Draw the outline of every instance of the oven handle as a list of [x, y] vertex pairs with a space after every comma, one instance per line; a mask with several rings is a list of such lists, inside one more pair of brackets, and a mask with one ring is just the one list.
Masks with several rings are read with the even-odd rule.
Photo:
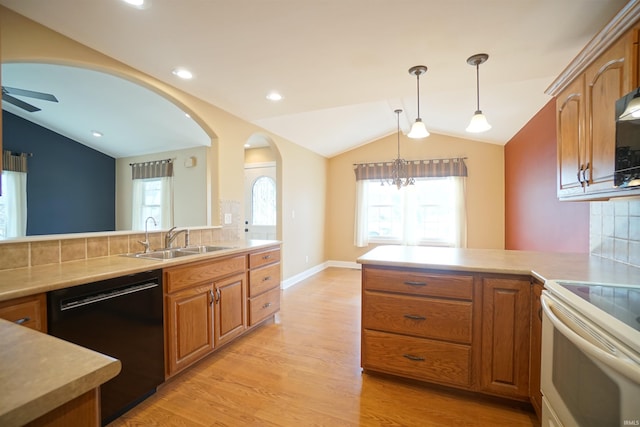
[[541, 301], [544, 312], [555, 328], [559, 330], [565, 337], [588, 356], [597, 360], [634, 382], [640, 384], [640, 366], [618, 350], [615, 355], [601, 349], [599, 345], [587, 340], [576, 331], [583, 328], [570, 318], [559, 313], [557, 316], [554, 307], [554, 302], [543, 294]]

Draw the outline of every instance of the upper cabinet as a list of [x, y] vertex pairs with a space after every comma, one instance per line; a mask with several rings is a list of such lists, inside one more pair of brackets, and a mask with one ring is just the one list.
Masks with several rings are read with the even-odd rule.
[[614, 186], [615, 142], [616, 123], [615, 118], [615, 102], [638, 86], [640, 69], [638, 65], [638, 37], [640, 25], [635, 24], [640, 18], [640, 1], [633, 0], [599, 33], [592, 40], [545, 92], [556, 97], [557, 113], [558, 179], [557, 193], [560, 200], [592, 200], [640, 194], [640, 188], [620, 190]]

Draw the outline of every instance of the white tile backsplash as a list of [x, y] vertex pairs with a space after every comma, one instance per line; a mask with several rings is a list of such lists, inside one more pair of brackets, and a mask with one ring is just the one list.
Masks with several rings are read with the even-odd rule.
[[620, 262], [640, 266], [640, 199], [636, 200], [627, 200], [590, 203], [590, 253], [599, 256]]

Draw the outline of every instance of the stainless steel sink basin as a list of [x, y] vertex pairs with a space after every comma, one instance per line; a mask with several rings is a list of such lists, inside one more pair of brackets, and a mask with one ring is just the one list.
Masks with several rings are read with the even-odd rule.
[[194, 255], [218, 251], [223, 250], [230, 249], [233, 247], [219, 246], [193, 246], [195, 247], [181, 248], [162, 249], [144, 253], [138, 253], [126, 254], [123, 256], [138, 258], [160, 260], [165, 260]]
[[187, 253], [197, 253], [199, 254], [231, 249], [234, 247], [222, 246], [214, 246], [204, 245], [202, 246], [196, 246], [184, 248], [180, 248], [177, 250]]

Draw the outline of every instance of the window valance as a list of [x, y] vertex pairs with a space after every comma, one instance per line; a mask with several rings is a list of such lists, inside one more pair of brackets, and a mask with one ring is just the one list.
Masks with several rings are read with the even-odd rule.
[[27, 158], [33, 155], [30, 153], [15, 153], [7, 150], [3, 150], [3, 160], [2, 162], [4, 170], [16, 172], [22, 172], [27, 173], [28, 170], [27, 165]]
[[[406, 161], [408, 175], [415, 178], [430, 177], [467, 176], [467, 169], [463, 158], [451, 158], [447, 159], [434, 159]], [[357, 181], [362, 180], [373, 180], [388, 179], [392, 177], [392, 173], [394, 162], [385, 162], [383, 163], [362, 163], [354, 164], [354, 170]]]
[[144, 179], [165, 177], [169, 177], [173, 176], [173, 159], [166, 159], [140, 163], [131, 163], [132, 171], [132, 179]]

